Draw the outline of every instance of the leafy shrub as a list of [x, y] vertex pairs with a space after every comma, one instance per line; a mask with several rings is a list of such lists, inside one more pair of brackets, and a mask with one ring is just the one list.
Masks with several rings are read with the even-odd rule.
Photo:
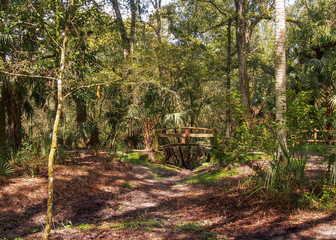
[[[315, 128], [319, 128], [319, 127], [324, 125], [325, 115], [322, 108], [322, 110], [317, 109], [312, 103], [312, 91], [302, 91], [296, 95], [294, 95], [294, 92], [288, 92], [288, 107], [286, 115], [287, 121], [287, 125], [289, 130], [289, 134], [293, 141], [301, 142], [302, 140], [307, 138], [307, 134]], [[305, 133], [303, 130], [309, 131]]]
[[288, 202], [292, 201], [296, 197], [297, 189], [302, 188], [305, 181], [305, 175], [304, 171], [309, 155], [309, 145], [305, 145], [301, 144], [287, 147], [279, 136], [277, 141], [279, 145], [279, 149], [278, 154], [274, 155], [273, 159], [270, 163], [272, 168], [266, 178], [265, 185], [266, 183], [266, 188], [272, 196], [276, 197], [281, 202]]
[[34, 176], [38, 175], [40, 168], [42, 164], [42, 160], [40, 156], [39, 155], [38, 150], [36, 145], [27, 143], [24, 143], [22, 147], [17, 151], [12, 150], [10, 154], [10, 162], [17, 166], [17, 167], [22, 168], [24, 169], [26, 174], [30, 176]]
[[336, 207], [336, 201], [335, 203], [336, 195], [336, 188], [328, 185], [329, 184], [324, 183], [320, 192], [316, 194], [313, 193], [315, 192], [304, 192], [298, 202], [301, 207], [313, 209], [328, 210], [334, 210]]

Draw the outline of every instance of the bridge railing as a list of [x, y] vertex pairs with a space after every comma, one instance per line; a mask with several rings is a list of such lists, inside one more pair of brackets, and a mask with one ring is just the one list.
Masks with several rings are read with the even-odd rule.
[[[163, 137], [165, 138], [176, 137], [180, 139], [180, 143], [169, 144], [163, 146], [167, 146], [188, 145], [199, 145], [201, 144], [191, 143], [189, 142], [190, 138], [211, 138], [215, 137], [215, 136], [214, 132], [217, 130], [213, 129], [196, 127], [182, 127], [178, 128], [173, 128], [155, 129], [153, 130], [154, 134], [154, 151], [158, 151], [159, 147], [159, 143], [158, 139]], [[171, 131], [173, 130], [175, 132], [171, 133], [167, 132], [167, 131]], [[201, 132], [193, 132], [195, 131], [203, 131]]]
[[[309, 142], [314, 143], [316, 144], [321, 142], [330, 143], [336, 143], [335, 136], [336, 138], [336, 130], [327, 130], [316, 129], [312, 130], [303, 130], [300, 132], [306, 133], [312, 135], [306, 139], [302, 140], [305, 142]], [[321, 133], [322, 134], [323, 134], [322, 138], [324, 138], [325, 139], [321, 139]]]

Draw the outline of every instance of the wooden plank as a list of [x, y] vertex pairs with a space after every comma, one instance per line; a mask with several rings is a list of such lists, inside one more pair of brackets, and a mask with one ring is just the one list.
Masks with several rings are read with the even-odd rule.
[[185, 137], [185, 134], [177, 133], [158, 133], [158, 135], [157, 133], [158, 137]]
[[307, 133], [321, 132], [336, 132], [336, 130], [301, 130], [301, 132], [305, 133], [309, 132]]
[[215, 131], [215, 129], [204, 128], [196, 127], [182, 127], [179, 129], [189, 129], [198, 130], [211, 131]]
[[192, 143], [178, 143], [174, 144], [169, 144], [160, 146], [160, 148], [174, 147], [179, 146], [197, 146], [206, 147], [213, 148], [213, 146], [204, 144]]
[[214, 137], [214, 134], [210, 133], [189, 133], [189, 137], [206, 138], [210, 138]]
[[336, 143], [336, 140], [319, 140], [310, 139], [306, 140], [301, 140], [304, 142], [313, 142], [311, 143], [318, 142], [327, 142]]
[[179, 128], [169, 128], [159, 129], [155, 129], [152, 131], [159, 132], [170, 130], [174, 130], [189, 129], [195, 130], [210, 131], [216, 131], [216, 129], [201, 128], [197, 127], [183, 127]]
[[[189, 133], [188, 137], [195, 138], [210, 138], [214, 137], [214, 134], [210, 133]], [[176, 133], [157, 133], [158, 137], [179, 137], [186, 138], [187, 136], [186, 134]]]

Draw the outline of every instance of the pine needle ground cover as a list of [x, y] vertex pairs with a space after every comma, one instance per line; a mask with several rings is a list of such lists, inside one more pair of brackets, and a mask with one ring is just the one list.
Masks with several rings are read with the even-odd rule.
[[[248, 194], [247, 177], [254, 172], [246, 165], [229, 171], [229, 175], [224, 174], [228, 170], [214, 171], [215, 166], [209, 165], [194, 171], [159, 168], [140, 163], [127, 163], [115, 158], [104, 155], [81, 154], [73, 159], [70, 164], [57, 165], [55, 169], [55, 215], [51, 239], [153, 239], [270, 239], [274, 238], [293, 239], [300, 239], [313, 236], [317, 239], [331, 239], [335, 237], [336, 216], [333, 211], [293, 210], [285, 210], [267, 200], [262, 193]], [[0, 239], [39, 239], [42, 235], [45, 218], [46, 189], [47, 179], [45, 174], [39, 177], [31, 177], [15, 176], [0, 186]], [[188, 181], [205, 178], [210, 176], [216, 179], [216, 184], [210, 184], [200, 181], [196, 184]], [[308, 163], [308, 170], [312, 167]]]

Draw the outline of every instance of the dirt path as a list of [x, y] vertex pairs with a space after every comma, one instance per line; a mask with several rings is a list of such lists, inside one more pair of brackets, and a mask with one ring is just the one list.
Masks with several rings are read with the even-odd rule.
[[[246, 194], [244, 176], [252, 171], [246, 166], [239, 169], [246, 174], [227, 178], [215, 185], [190, 184], [183, 181], [187, 177], [198, 173], [186, 170], [174, 170], [157, 167], [150, 167], [146, 165], [124, 163], [116, 159], [112, 160], [105, 156], [82, 155], [68, 164], [56, 167], [54, 221], [54, 229], [50, 239], [336, 239], [336, 213], [305, 211], [285, 211], [269, 205], [261, 196]], [[0, 239], [20, 237], [24, 239], [41, 239], [43, 226], [45, 220], [46, 184], [47, 180], [45, 176], [36, 178], [12, 178], [9, 183], [0, 186]]]

